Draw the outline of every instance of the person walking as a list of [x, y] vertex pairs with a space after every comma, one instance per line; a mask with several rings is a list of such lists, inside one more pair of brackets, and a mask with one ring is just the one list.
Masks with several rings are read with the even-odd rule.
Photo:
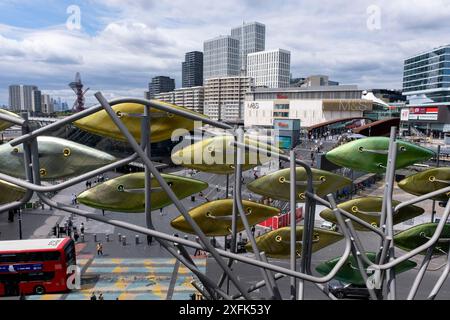
[[78, 242], [79, 236], [78, 232], [75, 230], [74, 233], [74, 238], [75, 242]]
[[85, 231], [85, 227], [83, 221], [80, 226], [80, 232], [82, 236], [84, 235]]
[[160, 216], [161, 216], [165, 215], [163, 213], [163, 208], [160, 208]]
[[92, 292], [90, 299], [92, 301], [97, 300], [97, 295], [96, 297], [95, 292]]
[[98, 256], [103, 255], [103, 246], [100, 242], [98, 243], [97, 244], [96, 248], [97, 250], [97, 254]]
[[98, 299], [98, 300], [102, 300], [103, 302], [104, 298], [103, 295], [104, 294], [100, 293]]

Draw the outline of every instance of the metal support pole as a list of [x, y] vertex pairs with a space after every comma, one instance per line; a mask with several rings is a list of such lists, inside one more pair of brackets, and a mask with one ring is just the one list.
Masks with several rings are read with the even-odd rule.
[[415, 297], [418, 289], [422, 281], [428, 266], [431, 261], [432, 256], [433, 254], [434, 246], [431, 246], [427, 251], [427, 252], [422, 262], [421, 266], [413, 283], [413, 285], [408, 295], [407, 300], [413, 300]]
[[[291, 215], [290, 218], [290, 266], [291, 270], [296, 271], [296, 260], [297, 256], [296, 243], [296, 184], [296, 175], [295, 154], [295, 150], [290, 150], [290, 206]], [[290, 277], [290, 288], [291, 300], [296, 300], [297, 288], [297, 281], [295, 277]]]
[[[434, 223], [436, 214], [436, 200], [432, 200], [432, 207], [431, 222]], [[438, 168], [440, 164], [440, 153], [441, 147], [439, 144], [437, 148], [436, 166]]]
[[166, 300], [172, 300], [173, 295], [176, 283], [176, 281], [178, 277], [178, 273], [180, 265], [180, 261], [176, 259], [173, 271], [171, 276], [171, 280], [169, 286], [166, 297]]
[[450, 247], [449, 249], [449, 253], [447, 257], [447, 263], [444, 270], [443, 271], [435, 286], [433, 288], [429, 296], [428, 297], [429, 300], [434, 300], [442, 287], [448, 276], [450, 272]]
[[[257, 260], [262, 261], [260, 254], [260, 252], [253, 234], [252, 234], [250, 226], [242, 205], [241, 189], [241, 185], [242, 165], [245, 159], [244, 154], [242, 148], [236, 148], [236, 169], [234, 193], [234, 202], [236, 203], [239, 214], [242, 222], [246, 231], [248, 239], [249, 239], [254, 253]], [[261, 269], [262, 276], [266, 282], [266, 287], [271, 299], [275, 298], [274, 288], [270, 284], [269, 277], [266, 269]], [[244, 135], [243, 131], [240, 126], [236, 131], [237, 135], [237, 142], [243, 143], [244, 139]]]

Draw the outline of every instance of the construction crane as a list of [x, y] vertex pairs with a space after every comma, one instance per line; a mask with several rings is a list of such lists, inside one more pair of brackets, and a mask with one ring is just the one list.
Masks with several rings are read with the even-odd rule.
[[85, 104], [85, 95], [89, 88], [83, 91], [83, 84], [81, 81], [80, 73], [78, 72], [77, 72], [75, 77], [75, 81], [70, 83], [69, 85], [75, 93], [77, 97], [73, 105], [72, 111], [75, 112], [79, 112], [85, 109], [84, 102]]

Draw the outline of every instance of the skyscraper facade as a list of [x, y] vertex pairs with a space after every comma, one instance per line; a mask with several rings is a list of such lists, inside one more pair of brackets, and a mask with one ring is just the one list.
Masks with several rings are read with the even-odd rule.
[[406, 108], [402, 110], [402, 121], [405, 121], [408, 125], [420, 130], [424, 133], [438, 135], [444, 132], [450, 132], [450, 44], [412, 56], [404, 61], [403, 90], [403, 95], [407, 95], [407, 103]]
[[252, 89], [253, 85], [252, 79], [248, 77], [238, 76], [234, 77], [225, 77], [213, 78], [205, 80], [204, 93], [204, 114], [215, 120], [230, 121], [243, 120], [244, 112], [243, 114], [246, 93]]
[[282, 49], [277, 49], [275, 50], [258, 52], [249, 54], [247, 57], [247, 76], [248, 76], [254, 79], [254, 83], [256, 87], [279, 88], [290, 87], [290, 52]]
[[240, 44], [240, 68], [245, 75], [247, 68], [247, 54], [253, 53], [265, 50], [265, 25], [256, 21], [251, 23], [243, 23], [243, 25], [232, 29], [231, 32], [231, 36], [239, 40]]
[[239, 52], [239, 40], [229, 36], [220, 36], [213, 39], [208, 40], [204, 42], [204, 51], [203, 74], [203, 80], [219, 77], [236, 76], [240, 75]]
[[149, 90], [146, 94], [147, 99], [153, 99], [155, 95], [160, 93], [172, 91], [175, 89], [175, 80], [169, 77], [165, 76], [158, 76], [151, 79], [153, 80], [149, 83]]
[[29, 111], [33, 111], [33, 106], [34, 96], [33, 91], [37, 91], [39, 89], [35, 86], [31, 85], [9, 85], [9, 105], [12, 110], [17, 111], [25, 110]]
[[182, 87], [186, 88], [198, 86], [203, 86], [203, 53], [198, 51], [192, 51], [194, 52], [189, 52], [185, 54], [185, 60], [182, 64]]
[[39, 113], [41, 112], [42, 104], [42, 98], [41, 91], [39, 90], [33, 90], [32, 93], [32, 107], [31, 111]]

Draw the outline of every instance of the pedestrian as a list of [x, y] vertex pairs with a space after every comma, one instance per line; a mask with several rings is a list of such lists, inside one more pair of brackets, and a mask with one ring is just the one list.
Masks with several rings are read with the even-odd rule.
[[160, 216], [163, 216], [163, 208], [160, 208]]
[[255, 231], [256, 229], [254, 225], [253, 225], [251, 229], [251, 232], [254, 237]]
[[98, 300], [102, 300], [103, 302], [104, 298], [103, 295], [104, 294], [100, 293], [98, 299]]
[[147, 244], [150, 246], [152, 244], [153, 238], [151, 235], [147, 235]]
[[86, 181], [85, 186], [86, 184], [86, 189], [90, 188], [89, 187], [89, 181]]
[[96, 250], [97, 248], [97, 255], [103, 255], [103, 247], [101, 243], [99, 243], [101, 242], [97, 243]]
[[105, 211], [106, 210], [102, 209], [102, 215], [105, 216]]
[[77, 242], [79, 238], [79, 235], [77, 231], [75, 229], [74, 234], [74, 238], [75, 242]]
[[97, 300], [97, 296], [96, 296], [94, 291], [91, 295], [90, 300], [92, 301]]
[[80, 231], [81, 235], [84, 235], [85, 231], [85, 227], [83, 221], [80, 226]]

